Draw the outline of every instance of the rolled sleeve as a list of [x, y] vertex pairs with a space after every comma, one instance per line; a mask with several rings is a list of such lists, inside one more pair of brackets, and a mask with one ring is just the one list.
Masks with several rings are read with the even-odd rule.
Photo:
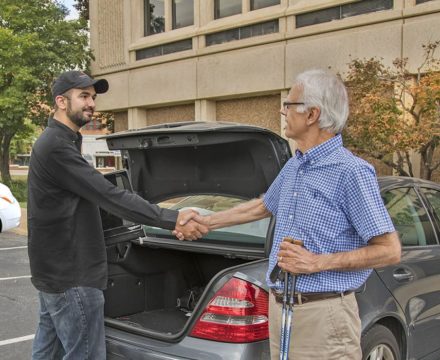
[[381, 235], [395, 231], [394, 226], [388, 213], [381, 197], [376, 175], [373, 167], [368, 165], [354, 167], [348, 174], [345, 180], [346, 188], [345, 192], [346, 198], [346, 205], [345, 210], [347, 216], [365, 244], [373, 237]]

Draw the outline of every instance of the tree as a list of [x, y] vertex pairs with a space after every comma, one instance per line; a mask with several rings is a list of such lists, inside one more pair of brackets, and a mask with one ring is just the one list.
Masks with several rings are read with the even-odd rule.
[[15, 134], [14, 138], [11, 140], [11, 144], [9, 150], [11, 160], [14, 159], [18, 161], [17, 155], [24, 154], [28, 154], [31, 152], [32, 146], [35, 140], [41, 129], [37, 125], [33, 124], [30, 120], [26, 119], [23, 125], [23, 130]]
[[[423, 46], [424, 55], [423, 60], [414, 73], [409, 70], [408, 59], [396, 59], [391, 67], [387, 67], [383, 64], [381, 59], [376, 58], [352, 60], [349, 64], [349, 70], [347, 76], [347, 86], [350, 94], [351, 116], [344, 134], [347, 145], [360, 155], [376, 159], [393, 168], [399, 175], [415, 177], [415, 162], [420, 160], [420, 178], [431, 179], [433, 172], [440, 167], [440, 158], [435, 156], [435, 150], [439, 147], [440, 133], [440, 59], [435, 56], [440, 40]], [[413, 155], [418, 154], [419, 158]]]
[[85, 20], [89, 20], [89, 0], [76, 0], [74, 6], [79, 13], [80, 18], [82, 18]]
[[13, 135], [27, 130], [26, 119], [30, 119], [35, 123], [41, 125], [45, 124], [52, 100], [50, 94], [50, 85], [55, 76], [65, 70], [76, 68], [86, 69], [92, 57], [88, 44], [87, 22], [83, 19], [66, 21], [67, 9], [55, 1], [51, 0], [1, 0], [0, 5], [0, 172], [4, 183], [9, 184], [11, 180], [9, 169], [9, 149]]

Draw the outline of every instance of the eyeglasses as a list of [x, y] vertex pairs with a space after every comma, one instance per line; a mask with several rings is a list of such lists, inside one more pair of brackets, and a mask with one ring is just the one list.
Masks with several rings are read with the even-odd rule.
[[305, 105], [305, 103], [303, 102], [291, 102], [285, 101], [282, 103], [284, 112], [286, 112], [289, 108], [289, 106], [294, 105]]

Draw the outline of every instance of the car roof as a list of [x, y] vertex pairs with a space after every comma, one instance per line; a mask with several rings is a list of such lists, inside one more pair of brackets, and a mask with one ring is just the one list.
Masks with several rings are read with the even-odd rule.
[[395, 187], [398, 186], [415, 186], [413, 185], [424, 187], [431, 187], [440, 188], [440, 184], [432, 181], [418, 178], [414, 177], [396, 176], [378, 176], [378, 182], [382, 189], [391, 186]]

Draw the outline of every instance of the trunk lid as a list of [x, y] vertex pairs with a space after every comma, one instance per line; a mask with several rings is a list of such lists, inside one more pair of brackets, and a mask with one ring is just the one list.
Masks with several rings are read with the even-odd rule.
[[171, 197], [199, 194], [211, 194], [232, 195], [249, 199], [260, 195], [265, 192], [291, 155], [287, 141], [269, 130], [252, 126], [224, 123], [191, 122], [187, 123], [178, 123], [147, 127], [143, 129], [112, 134], [105, 137], [110, 150], [120, 150], [124, 164], [128, 169], [134, 190], [142, 196], [152, 202], [158, 202]]

